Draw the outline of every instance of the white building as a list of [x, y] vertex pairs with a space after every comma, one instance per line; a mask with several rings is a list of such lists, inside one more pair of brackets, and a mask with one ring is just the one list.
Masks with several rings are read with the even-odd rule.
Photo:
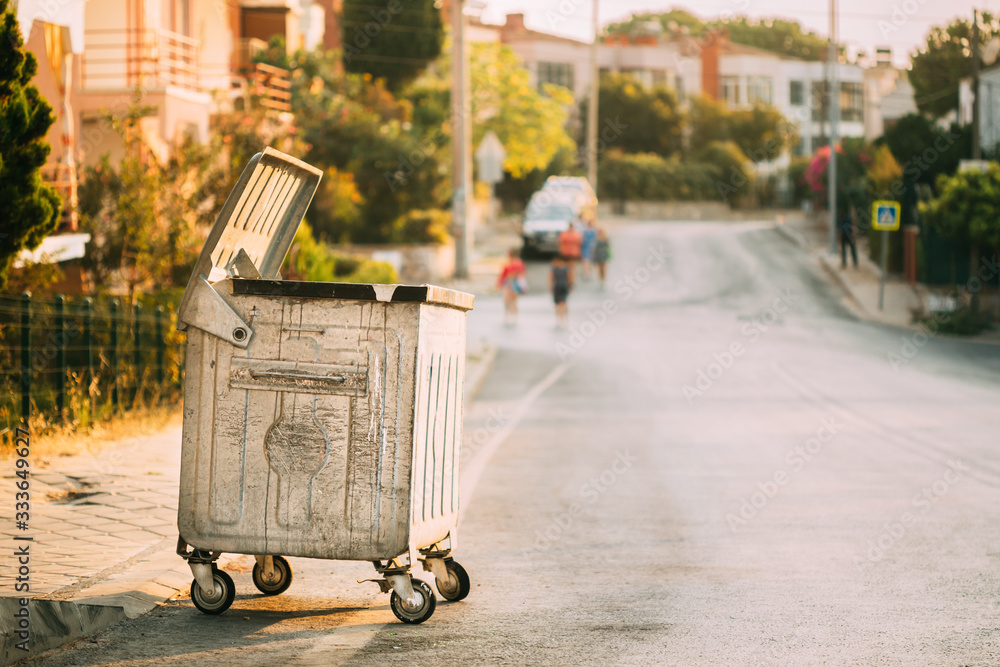
[[[646, 85], [665, 84], [675, 89], [682, 101], [687, 94], [700, 90], [700, 64], [696, 43], [684, 35], [664, 35], [657, 31], [650, 32], [632, 39], [613, 38], [603, 41], [598, 48], [598, 64], [602, 72], [618, 72], [631, 74]], [[524, 25], [524, 14], [509, 14], [503, 26], [476, 25], [479, 41], [487, 41], [489, 28], [494, 28], [501, 41], [518, 54], [531, 74], [533, 83], [538, 86], [548, 83], [560, 85], [571, 90], [578, 101], [589, 95], [591, 83], [590, 56], [591, 44], [529, 29]]]
[[866, 137], [870, 142], [882, 135], [886, 129], [903, 116], [918, 112], [914, 95], [914, 90], [910, 82], [907, 70], [898, 69], [892, 65], [892, 54], [889, 48], [878, 48], [875, 66], [865, 69], [865, 95], [866, 111], [865, 115]]
[[[980, 71], [979, 97], [980, 123], [980, 145], [982, 150], [987, 153], [1000, 151], [1000, 64]], [[972, 83], [971, 79], [966, 79], [960, 82], [958, 120], [959, 124], [972, 124], [972, 110], [973, 104]]]
[[[673, 87], [682, 101], [701, 93], [726, 102], [731, 108], [750, 107], [759, 103], [772, 105], [796, 126], [802, 140], [794, 152], [805, 156], [827, 143], [830, 135], [829, 116], [828, 66], [823, 62], [801, 60], [730, 42], [724, 31], [694, 39], [681, 29], [666, 34], [655, 21], [633, 36], [609, 36], [599, 45], [598, 56], [601, 71], [629, 73], [648, 86], [663, 84]], [[521, 57], [535, 84], [554, 83], [570, 89], [578, 101], [588, 96], [590, 87], [590, 44], [529, 29], [522, 14], [508, 14], [504, 26], [494, 26], [473, 21], [476, 41], [502, 41]], [[869, 71], [857, 64], [842, 63], [838, 66], [840, 114], [839, 137], [873, 137], [881, 135], [886, 123], [913, 111], [912, 89], [904, 73], [881, 62]]]
[[[826, 63], [789, 58], [764, 50], [729, 42], [722, 34], [719, 40], [702, 45], [703, 92], [725, 102], [730, 108], [751, 107], [757, 104], [771, 104], [798, 128], [800, 143], [795, 152], [805, 156], [829, 142], [829, 73]], [[840, 137], [865, 137], [864, 69], [857, 65], [841, 63], [838, 68], [840, 95], [840, 120], [838, 131]]]

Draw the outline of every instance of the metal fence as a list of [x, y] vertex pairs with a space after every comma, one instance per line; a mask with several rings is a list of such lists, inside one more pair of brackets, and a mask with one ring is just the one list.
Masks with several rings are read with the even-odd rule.
[[139, 296], [131, 307], [114, 298], [95, 299], [59, 296], [39, 298], [25, 294], [18, 296], [0, 295], [0, 434], [28, 422], [36, 429], [63, 424], [86, 426], [122, 411], [176, 400], [180, 393], [183, 375], [183, 338], [176, 330], [176, 313], [172, 304], [156, 303], [162, 298]]

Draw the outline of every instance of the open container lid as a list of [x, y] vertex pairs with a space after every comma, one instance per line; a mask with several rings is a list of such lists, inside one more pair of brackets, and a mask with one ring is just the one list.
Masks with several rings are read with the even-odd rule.
[[242, 348], [246, 347], [252, 331], [212, 288], [212, 284], [228, 277], [276, 279], [299, 226], [313, 198], [322, 174], [320, 170], [297, 159], [268, 147], [251, 159], [226, 201], [206, 241], [188, 284], [178, 311], [179, 329], [183, 330], [190, 325], [206, 331]]
[[233, 279], [233, 294], [312, 299], [332, 299], [400, 303], [422, 303], [449, 307], [465, 311], [472, 310], [474, 303], [474, 295], [433, 285], [369, 284], [291, 281], [251, 280]]

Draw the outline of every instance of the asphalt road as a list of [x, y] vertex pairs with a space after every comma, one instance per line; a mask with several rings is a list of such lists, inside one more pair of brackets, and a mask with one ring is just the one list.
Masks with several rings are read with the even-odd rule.
[[518, 327], [503, 328], [499, 300], [481, 297], [469, 320], [469, 338], [489, 338], [501, 351], [479, 399], [466, 413], [462, 528], [456, 557], [472, 575], [473, 592], [463, 603], [440, 603], [434, 616], [420, 627], [398, 624], [375, 585], [353, 583], [371, 575], [370, 565], [293, 559], [297, 581], [278, 599], [256, 595], [245, 559], [234, 573], [241, 596], [221, 617], [203, 617], [186, 599], [35, 661], [42, 665], [126, 664], [455, 665], [1000, 665], [1000, 428], [1000, 347], [939, 337], [928, 339], [854, 320], [819, 267], [765, 224], [646, 224], [614, 229], [614, 256], [605, 290], [584, 281], [571, 296], [571, 328], [556, 330], [542, 263], [532, 265]]

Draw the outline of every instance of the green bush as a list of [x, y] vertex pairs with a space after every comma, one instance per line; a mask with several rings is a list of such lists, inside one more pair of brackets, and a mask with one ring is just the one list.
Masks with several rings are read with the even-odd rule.
[[809, 167], [812, 160], [811, 156], [794, 156], [791, 159], [787, 172], [791, 194], [791, 204], [796, 207], [801, 205], [805, 201], [811, 201], [813, 197], [813, 193], [809, 185], [805, 180], [805, 174]]
[[450, 213], [439, 209], [429, 209], [425, 210], [411, 210], [393, 222], [389, 242], [405, 244], [447, 243], [450, 239], [448, 231], [452, 218]]
[[991, 328], [992, 324], [991, 318], [980, 310], [978, 300], [973, 298], [973, 303], [965, 305], [953, 312], [921, 320], [923, 324], [932, 331], [961, 336], [974, 336]]
[[599, 183], [601, 197], [622, 201], [685, 201], [708, 200], [720, 198], [720, 184], [729, 184], [728, 177], [723, 181], [724, 169], [733, 164], [727, 160], [731, 155], [726, 147], [719, 146], [710, 156], [716, 162], [696, 161], [682, 162], [678, 156], [664, 158], [652, 153], [626, 154], [619, 151], [609, 151], [600, 164]]
[[376, 261], [363, 257], [332, 252], [330, 247], [314, 238], [310, 227], [304, 221], [298, 231], [290, 253], [285, 262], [285, 272], [288, 277], [308, 281], [389, 284], [399, 282], [394, 269], [389, 263]]
[[712, 141], [698, 156], [697, 161], [715, 170], [715, 196], [721, 198], [728, 203], [734, 203], [738, 199], [747, 195], [753, 188], [753, 174], [750, 162], [736, 143], [732, 141]]

